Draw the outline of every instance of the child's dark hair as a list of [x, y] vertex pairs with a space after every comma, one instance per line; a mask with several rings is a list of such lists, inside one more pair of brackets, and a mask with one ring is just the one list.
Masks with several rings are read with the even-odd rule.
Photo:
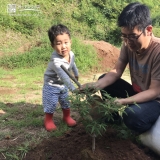
[[68, 34], [69, 37], [71, 38], [70, 32], [68, 28], [64, 25], [60, 24], [56, 25], [53, 25], [48, 31], [48, 36], [51, 43], [53, 43], [55, 39], [58, 35], [61, 35], [65, 33]]
[[138, 26], [139, 31], [140, 30], [144, 30], [148, 25], [152, 25], [152, 21], [150, 17], [150, 13], [149, 8], [145, 5], [138, 2], [133, 2], [135, 3], [131, 3], [125, 7], [121, 13], [118, 18], [118, 22], [117, 22], [119, 27], [128, 27], [128, 28], [132, 29], [136, 26]]

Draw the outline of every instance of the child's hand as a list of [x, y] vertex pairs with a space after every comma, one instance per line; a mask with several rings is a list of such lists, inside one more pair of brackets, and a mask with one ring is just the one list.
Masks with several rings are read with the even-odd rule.
[[77, 76], [75, 76], [75, 78], [78, 82], [79, 77]]

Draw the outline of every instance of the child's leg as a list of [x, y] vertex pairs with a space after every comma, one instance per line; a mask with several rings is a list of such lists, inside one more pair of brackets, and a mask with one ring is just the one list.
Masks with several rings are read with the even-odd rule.
[[47, 85], [44, 85], [43, 88], [43, 104], [45, 115], [44, 124], [47, 131], [57, 130], [56, 129], [57, 127], [55, 125], [52, 118], [53, 118], [53, 114], [56, 109], [57, 101], [58, 103], [58, 98], [60, 90], [56, 87], [51, 86]]
[[59, 102], [62, 108], [63, 114], [63, 121], [69, 126], [75, 126], [76, 125], [76, 121], [71, 118], [70, 115], [70, 106], [68, 98], [68, 89], [65, 87], [61, 92], [59, 98]]

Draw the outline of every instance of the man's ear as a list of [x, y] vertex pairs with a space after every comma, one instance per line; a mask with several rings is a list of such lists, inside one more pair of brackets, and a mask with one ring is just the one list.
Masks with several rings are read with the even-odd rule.
[[147, 32], [147, 36], [151, 36], [152, 34], [152, 29], [153, 29], [152, 25], [150, 25], [146, 27]]

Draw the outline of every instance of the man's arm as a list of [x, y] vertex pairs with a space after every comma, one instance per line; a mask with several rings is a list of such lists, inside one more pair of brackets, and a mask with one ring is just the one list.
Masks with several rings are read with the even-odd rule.
[[116, 100], [117, 103], [121, 104], [125, 105], [123, 104], [127, 104], [140, 103], [145, 102], [156, 99], [160, 94], [160, 80], [151, 80], [151, 83], [149, 89], [145, 91], [139, 93], [133, 96], [127, 98], [119, 99]]
[[105, 88], [105, 87], [110, 85], [120, 78], [122, 76], [122, 72], [123, 73], [126, 66], [126, 64], [119, 60], [118, 60], [114, 68], [114, 70], [113, 68], [110, 72], [106, 73], [106, 75], [102, 78], [100, 79], [96, 82], [87, 83], [82, 85], [80, 90], [82, 90], [86, 88], [89, 88], [97, 90]]

